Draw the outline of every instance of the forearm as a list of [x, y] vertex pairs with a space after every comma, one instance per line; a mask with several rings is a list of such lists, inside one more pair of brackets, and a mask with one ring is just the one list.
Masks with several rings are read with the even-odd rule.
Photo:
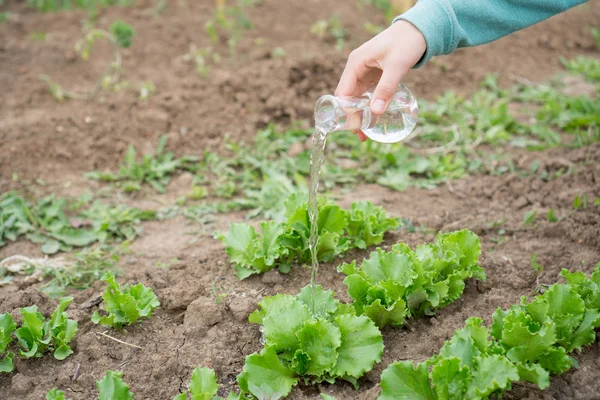
[[394, 20], [406, 20], [412, 24], [421, 31], [427, 43], [427, 49], [423, 57], [415, 67], [418, 67], [434, 56], [451, 53], [459, 47], [474, 46], [490, 42], [546, 19], [579, 4], [583, 3], [587, 0], [419, 0], [415, 6]]

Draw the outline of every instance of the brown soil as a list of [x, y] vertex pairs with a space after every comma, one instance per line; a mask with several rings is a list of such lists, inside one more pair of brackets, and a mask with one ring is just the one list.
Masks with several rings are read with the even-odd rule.
[[[193, 41], [199, 47], [210, 45], [202, 27], [213, 9], [213, 2], [176, 1], [158, 18], [144, 14], [151, 1], [129, 8], [112, 8], [102, 12], [98, 25], [105, 27], [118, 17], [133, 24], [137, 32], [132, 48], [124, 51], [125, 78], [134, 82], [153, 81], [158, 93], [144, 103], [131, 91], [105, 94], [96, 102], [69, 101], [57, 103], [37, 76], [46, 73], [71, 90], [89, 88], [105, 66], [107, 49], [100, 49], [87, 64], [77, 59], [72, 46], [81, 33], [82, 12], [41, 15], [23, 6], [22, 2], [8, 1], [5, 7], [14, 13], [9, 24], [0, 24], [0, 85], [3, 89], [0, 112], [0, 192], [23, 188], [23, 182], [11, 179], [14, 172], [22, 179], [43, 179], [47, 185], [28, 187], [29, 191], [76, 194], [99, 185], [82, 179], [82, 171], [116, 168], [129, 143], [148, 153], [155, 145], [160, 134], [169, 133], [169, 147], [181, 154], [223, 149], [225, 138], [247, 142], [257, 130], [272, 121], [284, 127], [297, 120], [309, 120], [316, 97], [333, 91], [347, 55], [310, 36], [310, 25], [337, 12], [349, 33], [348, 50], [369, 39], [362, 27], [367, 20], [383, 23], [374, 9], [357, 10], [355, 2], [309, 2], [264, 0], [248, 10], [255, 29], [244, 35], [235, 66], [225, 60], [204, 79], [180, 59]], [[200, 229], [179, 218], [144, 224], [145, 234], [132, 245], [134, 254], [122, 260], [126, 282], [142, 282], [154, 288], [163, 305], [150, 320], [111, 335], [143, 347], [143, 351], [122, 345], [95, 334], [101, 330], [90, 322], [85, 304], [102, 292], [102, 283], [76, 294], [69, 316], [79, 321], [80, 329], [75, 339], [75, 354], [60, 363], [51, 357], [17, 362], [15, 373], [0, 375], [0, 399], [40, 399], [52, 387], [60, 387], [74, 400], [95, 399], [95, 384], [108, 368], [125, 371], [125, 379], [138, 399], [170, 399], [184, 387], [195, 365], [213, 366], [224, 391], [232, 388], [246, 356], [260, 348], [258, 327], [247, 323], [247, 317], [261, 297], [279, 292], [295, 293], [309, 281], [309, 270], [297, 267], [288, 276], [274, 272], [240, 282], [233, 276], [221, 244], [206, 235], [194, 242], [188, 233]], [[481, 316], [489, 323], [493, 311], [532, 293], [537, 279], [528, 262], [533, 251], [545, 269], [539, 280], [544, 283], [556, 282], [561, 268], [590, 270], [600, 259], [600, 207], [571, 212], [574, 195], [600, 196], [600, 145], [579, 149], [557, 149], [533, 154], [516, 152], [510, 156], [523, 166], [537, 158], [551, 171], [566, 165], [575, 166], [572, 173], [548, 182], [516, 175], [468, 177], [434, 190], [410, 189], [400, 194], [375, 185], [361, 185], [341, 203], [347, 205], [355, 199], [367, 199], [426, 228], [411, 234], [404, 230], [387, 235], [383, 248], [400, 241], [414, 245], [433, 239], [433, 231], [468, 227], [480, 235], [485, 253], [480, 262], [488, 274], [487, 283], [469, 284], [463, 297], [433, 317], [412, 321], [406, 329], [384, 329], [385, 349], [383, 361], [362, 379], [358, 393], [346, 384], [296, 388], [290, 399], [316, 399], [320, 390], [341, 399], [375, 399], [381, 371], [393, 360], [422, 360], [430, 356], [470, 316]], [[498, 73], [503, 86], [521, 80], [542, 81], [560, 71], [559, 56], [600, 55], [587, 29], [600, 24], [600, 3], [592, 2], [492, 44], [462, 51], [439, 59], [409, 76], [406, 82], [419, 97], [430, 99], [449, 89], [469, 93], [487, 73]], [[600, 348], [596, 343], [577, 356], [581, 368], [552, 379], [552, 386], [544, 392], [519, 383], [506, 397], [534, 399], [596, 399], [600, 390]], [[46, 316], [56, 304], [39, 293], [39, 284], [0, 287], [0, 310], [18, 314], [16, 308], [36, 304]], [[346, 299], [342, 278], [331, 263], [320, 270], [320, 281]], [[171, 201], [189, 189], [176, 178], [167, 195], [135, 200], [147, 206]], [[0, 249], [0, 258], [14, 254], [41, 255], [39, 248], [23, 240]], [[524, 212], [532, 208], [538, 210], [539, 220], [532, 226], [521, 225]], [[215, 227], [224, 228], [241, 214], [218, 216]], [[551, 207], [565, 220], [548, 224], [543, 217]], [[287, 58], [270, 58], [271, 49], [279, 46], [287, 50]], [[490, 223], [504, 219], [504, 243]], [[213, 285], [229, 295], [217, 305], [212, 292]], [[46, 42], [32, 41], [30, 35], [37, 31], [48, 33]], [[355, 251], [343, 257], [347, 261], [367, 256], [367, 252]], [[157, 266], [174, 258], [180, 260], [166, 269]], [[71, 378], [78, 367], [81, 373], [75, 383]]]

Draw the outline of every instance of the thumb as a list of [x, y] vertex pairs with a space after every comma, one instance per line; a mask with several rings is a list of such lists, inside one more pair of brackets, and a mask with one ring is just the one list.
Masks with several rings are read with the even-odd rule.
[[396, 92], [401, 79], [405, 75], [405, 71], [399, 68], [389, 68], [384, 69], [381, 78], [374, 91], [371, 103], [371, 111], [375, 114], [380, 115], [384, 113]]

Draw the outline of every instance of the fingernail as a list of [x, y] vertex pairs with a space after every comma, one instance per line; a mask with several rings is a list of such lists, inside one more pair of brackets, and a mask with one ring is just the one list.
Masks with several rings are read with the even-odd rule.
[[377, 114], [383, 114], [385, 110], [385, 101], [381, 99], [376, 99], [371, 106], [372, 113], [373, 112]]

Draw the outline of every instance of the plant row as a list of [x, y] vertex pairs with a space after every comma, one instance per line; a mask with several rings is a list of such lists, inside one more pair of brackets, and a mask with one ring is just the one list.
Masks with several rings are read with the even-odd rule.
[[386, 325], [401, 326], [407, 317], [435, 314], [435, 310], [457, 299], [463, 292], [465, 279], [472, 278], [485, 279], [485, 272], [477, 265], [480, 252], [480, 243], [476, 235], [467, 230], [437, 235], [435, 243], [419, 246], [413, 251], [404, 244], [397, 244], [388, 252], [378, 249], [358, 268], [355, 263], [341, 265], [340, 270], [348, 275], [344, 282], [354, 303], [341, 304], [331, 290], [324, 291], [319, 285], [303, 287], [297, 296], [281, 294], [264, 298], [259, 304], [260, 308], [250, 315], [249, 322], [260, 324], [264, 345], [262, 350], [247, 357], [243, 371], [237, 378], [241, 391], [259, 399], [280, 398], [286, 396], [299, 381], [308, 384], [324, 382], [333, 383], [339, 379], [347, 381], [357, 387], [359, 378], [381, 360], [384, 344], [379, 328]]
[[59, 251], [70, 251], [75, 247], [84, 247], [96, 242], [104, 243], [125, 240], [133, 240], [140, 232], [139, 222], [145, 220], [156, 219], [156, 211], [143, 210], [120, 205], [112, 207], [104, 203], [94, 202], [88, 208], [81, 210], [73, 215], [66, 200], [52, 195], [43, 198], [34, 205], [15, 192], [8, 192], [0, 196], [0, 248], [7, 243], [4, 241], [14, 241], [23, 236], [31, 241], [42, 245], [42, 251], [47, 254], [53, 254]]
[[405, 319], [413, 316], [417, 317], [434, 314], [435, 310], [453, 302], [461, 296], [465, 287], [465, 280], [473, 277], [485, 281], [486, 277], [485, 272], [478, 264], [481, 251], [479, 238], [468, 229], [445, 234], [438, 234], [434, 243], [417, 246], [413, 252], [405, 243], [398, 243], [388, 252], [378, 249], [358, 267], [355, 262], [339, 266], [338, 270], [346, 275], [344, 282], [352, 299], [356, 313], [367, 315], [381, 328], [387, 325], [403, 327]]
[[578, 364], [569, 354], [596, 341], [595, 328], [600, 327], [600, 262], [589, 279], [583, 272], [561, 271], [566, 283], [556, 283], [529, 302], [524, 297], [519, 305], [514, 305], [505, 310], [499, 309], [494, 313], [491, 327], [486, 327], [480, 318], [469, 318], [464, 328], [459, 330], [447, 341], [439, 352], [428, 360], [415, 365], [409, 361], [399, 361], [389, 366], [382, 374], [380, 400], [416, 399], [433, 400], [486, 399], [493, 395], [501, 396], [503, 391], [510, 390], [512, 382], [523, 381], [532, 383], [543, 389], [548, 388], [550, 374], [562, 374]]
[[[19, 355], [24, 358], [41, 357], [46, 353], [52, 351], [55, 358], [62, 361], [73, 352], [69, 345], [77, 331], [77, 322], [69, 318], [66, 309], [73, 300], [72, 296], [60, 298], [58, 307], [48, 320], [45, 320], [36, 305], [19, 309], [23, 320], [19, 329], [9, 313], [0, 314], [0, 372], [12, 372], [14, 368], [14, 360], [15, 354], [7, 349], [15, 336], [20, 346]], [[140, 318], [149, 318], [155, 308], [159, 306], [160, 302], [152, 290], [142, 284], [120, 286], [112, 273], [108, 273], [102, 278], [107, 284], [103, 297], [104, 308], [102, 317], [97, 311], [91, 316], [92, 323], [119, 329], [126, 325], [135, 324]]]
[[39, 311], [36, 305], [19, 309], [22, 319], [21, 325], [17, 330], [17, 325], [9, 313], [0, 314], [0, 372], [12, 372], [14, 368], [14, 360], [15, 354], [8, 349], [13, 340], [13, 335], [17, 339], [20, 349], [18, 353], [21, 358], [39, 358], [50, 351], [57, 360], [63, 360], [73, 353], [69, 343], [75, 335], [78, 326], [77, 322], [69, 318], [65, 311], [74, 298], [65, 297], [60, 299], [58, 307], [51, 315], [49, 319], [45, 319]]
[[[310, 223], [308, 212], [308, 204], [303, 196], [293, 193], [286, 202], [286, 217], [285, 222], [265, 221], [260, 224], [260, 234], [248, 223], [232, 223], [229, 232], [223, 234], [219, 232], [214, 236], [225, 244], [227, 253], [234, 265], [236, 277], [244, 279], [254, 274], [264, 273], [276, 267], [283, 273], [289, 272], [292, 263], [308, 263], [312, 260], [309, 247]], [[348, 211], [331, 202], [319, 201], [317, 256], [319, 261], [329, 261], [353, 248], [363, 249], [382, 242], [384, 233], [398, 227], [398, 219], [388, 217], [384, 209], [366, 201], [355, 201]]]

